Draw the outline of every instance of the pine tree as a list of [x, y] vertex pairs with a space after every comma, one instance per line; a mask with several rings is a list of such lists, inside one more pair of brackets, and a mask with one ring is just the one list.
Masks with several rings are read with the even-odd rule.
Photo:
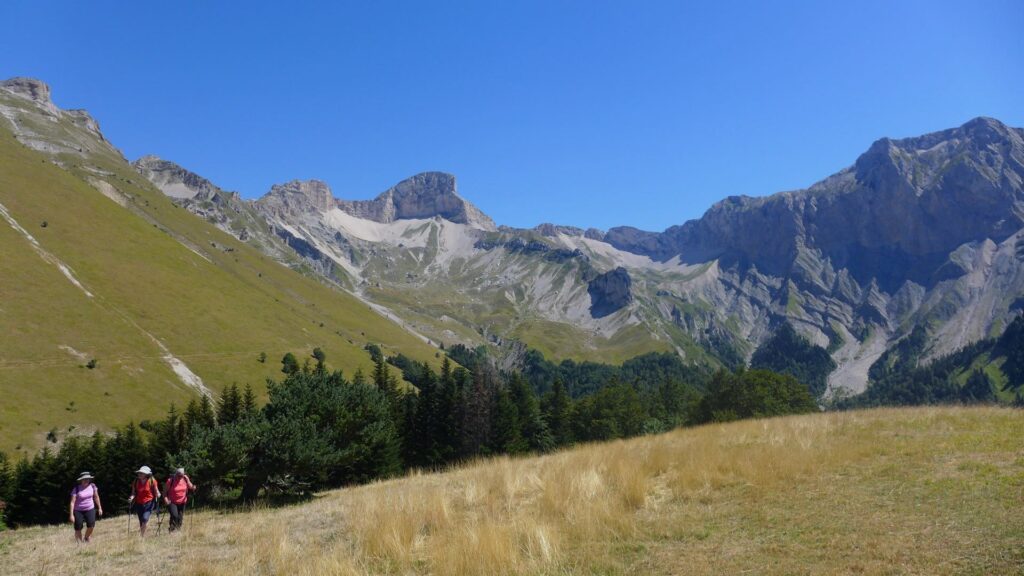
[[519, 454], [529, 450], [529, 445], [522, 436], [518, 409], [507, 387], [499, 387], [494, 396], [492, 412], [492, 427], [490, 449], [493, 453]]
[[247, 383], [243, 394], [242, 403], [242, 413], [246, 416], [252, 416], [256, 411], [256, 398], [250, 384]]
[[446, 356], [442, 362], [442, 366], [435, 403], [436, 414], [435, 421], [435, 431], [438, 459], [438, 464], [449, 463], [459, 457], [461, 445], [460, 396], [455, 375], [452, 370], [450, 361]]
[[201, 398], [199, 408], [199, 422], [201, 426], [208, 429], [216, 426], [216, 415], [210, 397], [203, 395]]
[[[372, 376], [374, 386], [384, 395], [388, 402], [391, 418], [397, 429], [402, 430], [401, 422], [404, 418], [404, 402], [395, 376], [390, 372], [390, 368], [382, 354], [377, 354], [374, 360], [374, 368]], [[363, 378], [360, 370], [356, 375], [361, 381]]]
[[439, 444], [439, 397], [437, 375], [424, 363], [421, 368], [421, 375], [418, 383], [419, 391], [412, 433], [413, 447], [413, 461], [415, 465], [429, 467], [439, 465], [443, 462]]
[[492, 408], [494, 403], [495, 377], [493, 368], [482, 362], [472, 373], [472, 381], [469, 389], [465, 395], [463, 414], [462, 437], [463, 457], [471, 457], [488, 453], [491, 442], [492, 418]]
[[562, 446], [570, 444], [572, 440], [572, 435], [570, 417], [571, 400], [560, 378], [556, 378], [553, 383], [552, 388], [544, 397], [543, 404], [543, 413], [548, 426], [552, 434], [555, 445]]
[[539, 403], [535, 393], [528, 383], [517, 373], [513, 373], [510, 378], [509, 391], [511, 399], [515, 405], [520, 429], [520, 434], [530, 450], [545, 452], [551, 450], [554, 446], [554, 439], [541, 412]]
[[152, 463], [158, 462], [169, 465], [173, 455], [178, 453], [181, 448], [181, 438], [179, 438], [179, 426], [181, 418], [178, 414], [175, 405], [171, 403], [166, 418], [156, 424], [150, 448]]
[[361, 367], [357, 368], [353, 376], [352, 384], [358, 386], [362, 386], [367, 385], [367, 381], [364, 373]]
[[232, 384], [224, 388], [218, 401], [216, 419], [218, 424], [223, 425], [234, 423], [242, 416], [242, 398], [240, 393], [236, 384]]

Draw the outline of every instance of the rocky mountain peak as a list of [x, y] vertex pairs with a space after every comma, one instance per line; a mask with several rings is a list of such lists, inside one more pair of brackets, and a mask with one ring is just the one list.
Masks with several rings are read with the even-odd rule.
[[51, 90], [48, 84], [40, 80], [26, 77], [15, 77], [0, 82], [0, 88], [6, 89], [10, 92], [36, 102], [46, 105], [53, 106], [51, 95]]
[[458, 195], [455, 176], [444, 172], [424, 172], [402, 181], [372, 200], [358, 201], [338, 201], [338, 207], [349, 214], [362, 218], [384, 223], [402, 219], [422, 219], [438, 217], [457, 223], [466, 224], [486, 230], [496, 230], [495, 222], [472, 204]]
[[155, 155], [146, 155], [132, 162], [133, 168], [149, 180], [168, 196], [177, 199], [209, 199], [214, 196], [218, 188], [208, 180], [188, 170], [173, 162], [165, 160]]
[[977, 141], [983, 145], [1006, 138], [1011, 134], [1012, 130], [997, 119], [986, 117], [977, 117], [963, 124], [960, 129], [966, 136]]
[[295, 214], [324, 213], [338, 205], [338, 201], [334, 198], [330, 187], [323, 181], [312, 179], [310, 180], [293, 180], [286, 183], [273, 185], [270, 191], [256, 202], [257, 204], [279, 214]]
[[[40, 80], [26, 77], [15, 77], [6, 80], [0, 81], [0, 88], [14, 95], [34, 102], [46, 110], [55, 115], [60, 115], [60, 110], [53, 102], [51, 96], [51, 90], [48, 84]], [[98, 126], [95, 131], [98, 131]]]

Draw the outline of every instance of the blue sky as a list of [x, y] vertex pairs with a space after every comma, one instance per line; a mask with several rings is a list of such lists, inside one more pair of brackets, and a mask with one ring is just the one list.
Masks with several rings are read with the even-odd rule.
[[504, 225], [532, 226], [544, 221], [603, 228], [625, 224], [656, 230], [699, 216], [715, 201], [732, 194], [762, 195], [806, 186], [846, 166], [880, 136], [904, 137], [955, 126], [982, 114], [1024, 127], [1024, 5], [1020, 2], [762, 2], [428, 2], [337, 2], [327, 8], [299, 2], [67, 2], [6, 0], [0, 7], [0, 77], [28, 75], [50, 82], [58, 106], [87, 108], [130, 160], [150, 152], [175, 161], [246, 197], [258, 197], [274, 183], [302, 177], [326, 180], [339, 198], [369, 198], [415, 172], [440, 169], [458, 175], [460, 192]]

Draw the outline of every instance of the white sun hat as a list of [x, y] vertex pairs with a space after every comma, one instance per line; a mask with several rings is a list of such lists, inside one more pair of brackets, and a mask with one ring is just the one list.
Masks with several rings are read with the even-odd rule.
[[152, 473], [151, 469], [147, 466], [142, 466], [135, 472], [138, 473], [142, 473], [146, 475], [151, 475]]

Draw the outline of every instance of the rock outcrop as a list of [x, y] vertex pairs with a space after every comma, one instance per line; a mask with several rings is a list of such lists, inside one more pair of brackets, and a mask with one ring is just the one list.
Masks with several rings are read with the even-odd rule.
[[79, 109], [64, 110], [56, 106], [52, 100], [50, 87], [44, 82], [33, 78], [17, 77], [0, 82], [0, 121], [6, 120], [19, 142], [31, 148], [51, 155], [70, 154], [85, 158], [95, 153], [113, 155], [119, 161], [124, 159], [121, 153], [105, 139], [98, 123], [87, 111]]
[[51, 90], [48, 84], [37, 79], [22, 77], [14, 77], [0, 82], [0, 88], [4, 89], [14, 94], [35, 102], [55, 114], [59, 114], [59, 110], [53, 102], [51, 96]]
[[588, 293], [591, 299], [590, 313], [595, 318], [602, 318], [610, 315], [628, 306], [633, 300], [631, 289], [631, 279], [627, 270], [621, 266], [610, 271], [599, 275], [588, 283]]
[[212, 200], [220, 190], [208, 180], [176, 164], [153, 155], [146, 155], [132, 162], [132, 166], [141, 174], [156, 185], [166, 195], [175, 199], [187, 199]]
[[404, 180], [372, 200], [362, 201], [339, 201], [337, 207], [354, 216], [382, 223], [387, 223], [402, 219], [420, 219], [440, 217], [455, 223], [466, 224], [485, 230], [496, 230], [494, 222], [480, 210], [457, 194], [455, 176], [442, 172], [425, 172]]
[[274, 185], [268, 193], [255, 202], [259, 209], [281, 218], [285, 218], [325, 212], [337, 206], [337, 202], [327, 184], [318, 180], [296, 180], [281, 184]]

